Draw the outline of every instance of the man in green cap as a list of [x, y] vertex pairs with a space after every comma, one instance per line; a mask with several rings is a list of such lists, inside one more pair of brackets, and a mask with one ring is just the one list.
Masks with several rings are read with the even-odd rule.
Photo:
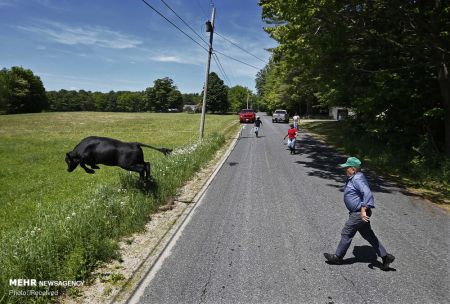
[[363, 173], [359, 171], [362, 162], [357, 157], [349, 157], [345, 163], [339, 166], [346, 169], [347, 178], [344, 189], [344, 201], [346, 206], [349, 211], [349, 217], [341, 233], [341, 239], [336, 250], [335, 254], [324, 253], [325, 257], [330, 264], [342, 264], [345, 255], [350, 245], [353, 238], [357, 232], [374, 247], [378, 256], [382, 257], [382, 270], [388, 270], [390, 264], [394, 261], [395, 257], [391, 254], [387, 253], [384, 247], [378, 239], [372, 229], [370, 223], [371, 209], [374, 208], [374, 198], [367, 181]]

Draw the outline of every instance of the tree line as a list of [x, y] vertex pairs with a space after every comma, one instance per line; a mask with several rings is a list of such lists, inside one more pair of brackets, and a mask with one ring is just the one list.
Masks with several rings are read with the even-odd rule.
[[448, 62], [450, 54], [450, 2], [437, 0], [429, 1], [389, 0], [360, 1], [346, 0], [340, 1], [290, 0], [261, 0], [262, 16], [267, 25], [266, 31], [279, 45], [271, 51], [271, 60], [257, 75], [256, 84], [258, 97], [263, 105], [269, 110], [281, 107], [306, 114], [310, 109], [333, 106], [344, 106], [352, 109], [355, 115], [352, 120], [353, 127], [368, 131], [364, 135], [388, 146], [393, 146], [424, 155], [428, 153], [450, 155], [450, 80], [448, 72]]
[[[14, 67], [0, 70], [0, 114], [35, 113], [45, 111], [95, 111], [118, 112], [157, 112], [182, 111], [184, 105], [196, 105], [200, 110], [204, 93], [181, 93], [171, 78], [167, 77], [155, 80], [152, 86], [137, 92], [126, 91], [94, 92], [83, 90], [72, 90], [46, 91], [40, 77], [34, 74], [31, 70], [20, 67]], [[255, 97], [249, 89], [239, 85], [229, 88], [217, 74], [213, 72], [209, 74], [207, 103], [206, 107], [207, 111], [216, 113], [237, 112], [242, 108], [246, 108], [246, 101], [255, 102]]]

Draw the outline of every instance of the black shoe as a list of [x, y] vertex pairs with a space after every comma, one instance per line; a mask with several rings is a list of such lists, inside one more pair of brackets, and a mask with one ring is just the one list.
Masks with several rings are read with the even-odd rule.
[[388, 253], [386, 256], [382, 257], [382, 270], [387, 270], [389, 269], [389, 265], [395, 260], [395, 257], [391, 254]]
[[344, 262], [343, 261], [342, 257], [337, 256], [336, 254], [324, 253], [324, 255], [327, 260], [330, 264], [340, 265]]

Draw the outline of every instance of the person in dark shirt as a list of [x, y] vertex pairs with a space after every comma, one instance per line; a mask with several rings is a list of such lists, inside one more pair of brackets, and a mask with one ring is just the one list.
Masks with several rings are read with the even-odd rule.
[[256, 137], [258, 137], [259, 131], [259, 130], [263, 124], [262, 121], [261, 121], [259, 116], [257, 116], [255, 121], [254, 124], [254, 131], [256, 135]]
[[288, 132], [283, 139], [284, 141], [288, 136], [288, 147], [290, 150], [290, 154], [295, 154], [295, 144], [297, 133], [297, 131], [293, 124], [291, 124], [289, 129]]
[[344, 202], [349, 212], [349, 217], [341, 233], [341, 239], [336, 250], [335, 254], [324, 253], [325, 257], [330, 264], [342, 264], [345, 255], [351, 243], [353, 238], [357, 232], [373, 246], [378, 256], [382, 257], [382, 270], [388, 270], [390, 264], [394, 261], [395, 257], [391, 254], [387, 253], [385, 248], [378, 239], [372, 229], [370, 223], [371, 210], [375, 208], [374, 203], [374, 198], [367, 181], [363, 173], [359, 171], [361, 161], [355, 157], [349, 157], [345, 163], [339, 166], [346, 169], [347, 179], [344, 188]]

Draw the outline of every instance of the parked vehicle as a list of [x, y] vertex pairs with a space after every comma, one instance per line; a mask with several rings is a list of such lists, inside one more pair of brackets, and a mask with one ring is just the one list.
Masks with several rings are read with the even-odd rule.
[[272, 118], [272, 122], [280, 122], [289, 123], [289, 115], [287, 111], [285, 110], [278, 109], [273, 112]]
[[240, 123], [247, 123], [245, 122], [253, 123], [256, 119], [256, 113], [251, 109], [242, 109], [240, 112]]

